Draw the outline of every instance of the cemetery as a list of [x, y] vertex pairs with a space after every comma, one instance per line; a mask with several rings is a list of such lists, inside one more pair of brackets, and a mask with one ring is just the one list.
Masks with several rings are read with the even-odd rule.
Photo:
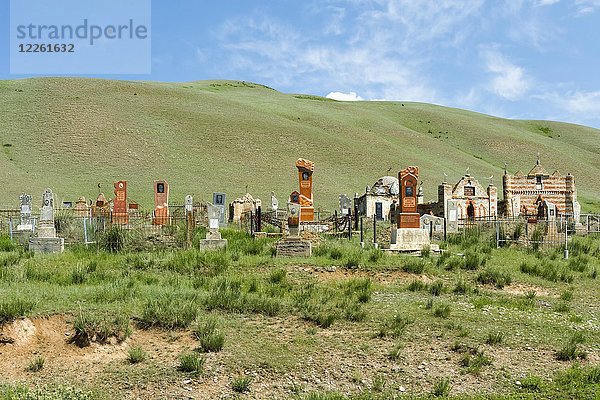
[[[273, 191], [269, 207], [249, 192], [227, 204], [228, 193], [214, 191], [210, 202], [193, 201], [200, 193], [187, 194], [181, 203], [169, 196], [173, 189], [164, 178], [152, 181], [154, 204], [147, 210], [127, 196], [132, 183], [118, 179], [110, 196], [100, 192], [95, 200], [57, 201], [52, 189], [45, 189], [38, 204], [35, 193], [23, 193], [15, 202], [19, 206], [0, 210], [0, 279], [3, 296], [0, 302], [0, 371], [10, 371], [11, 380], [26, 377], [34, 348], [47, 361], [42, 371], [60, 374], [77, 387], [124, 394], [133, 387], [145, 396], [209, 396], [230, 391], [237, 380], [248, 379], [252, 398], [312, 398], [311, 393], [343, 393], [383, 398], [437, 395], [445, 386], [458, 396], [483, 390], [513, 396], [559, 393], [569, 397], [572, 379], [581, 379], [580, 389], [594, 391], [598, 360], [597, 272], [600, 267], [600, 216], [580, 213], [573, 176], [548, 175], [538, 162], [529, 175], [505, 173], [501, 200], [490, 176], [487, 189], [468, 171], [452, 186], [445, 180], [438, 187], [438, 202], [426, 202], [419, 166], [400, 167], [397, 178], [384, 176], [361, 196], [338, 195], [339, 210], [323, 210], [313, 183], [319, 179], [319, 164], [300, 157], [293, 165], [299, 177], [282, 205]], [[152, 354], [146, 361], [129, 361], [135, 354]], [[200, 364], [192, 368], [184, 365], [188, 357]], [[60, 335], [50, 334], [48, 329], [59, 329]], [[347, 348], [362, 349], [348, 354]]]

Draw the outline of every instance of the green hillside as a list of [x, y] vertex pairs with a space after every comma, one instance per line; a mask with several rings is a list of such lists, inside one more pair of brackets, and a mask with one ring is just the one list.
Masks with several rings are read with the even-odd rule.
[[338, 194], [360, 192], [383, 175], [395, 174], [407, 165], [419, 165], [425, 186], [425, 200], [435, 200], [437, 185], [447, 172], [450, 182], [457, 181], [466, 169], [486, 186], [488, 176], [494, 175], [499, 186], [505, 161], [511, 173], [519, 169], [526, 172], [534, 165], [538, 151], [546, 170], [575, 174], [581, 203], [586, 210], [600, 210], [600, 130], [560, 122], [507, 120], [467, 111], [420, 103], [376, 102], [338, 102], [315, 96], [284, 94], [260, 85], [233, 81], [206, 81], [185, 83], [131, 82], [90, 79], [45, 78], [0, 81], [0, 166], [1, 176], [0, 207], [17, 206], [20, 192], [30, 192], [38, 205], [44, 186], [53, 188], [59, 200], [76, 200], [79, 196], [96, 197], [99, 182], [104, 192], [112, 196], [112, 182], [123, 178], [129, 182], [129, 197], [147, 207], [152, 207], [152, 180], [166, 178], [171, 185], [171, 202], [182, 202], [186, 194], [193, 194], [196, 200], [210, 200], [212, 191], [225, 191], [230, 200], [249, 192], [269, 203], [269, 193], [273, 190], [282, 202], [298, 184], [294, 163], [299, 156], [315, 161], [315, 201], [317, 206], [330, 209], [336, 206]]

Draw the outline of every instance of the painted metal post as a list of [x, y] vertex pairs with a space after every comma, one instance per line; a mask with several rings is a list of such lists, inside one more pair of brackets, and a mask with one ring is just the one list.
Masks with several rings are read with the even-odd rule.
[[375, 217], [373, 220], [373, 244], [375, 249], [379, 248], [378, 247], [377, 238], [377, 222]]
[[363, 217], [360, 217], [360, 244], [361, 248], [364, 248], [364, 239], [363, 222]]

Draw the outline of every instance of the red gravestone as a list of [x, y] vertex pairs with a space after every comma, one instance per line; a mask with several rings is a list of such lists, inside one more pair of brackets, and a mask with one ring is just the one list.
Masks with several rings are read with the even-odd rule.
[[314, 171], [314, 163], [311, 161], [303, 159], [297, 159], [296, 166], [298, 170], [300, 191], [299, 202], [301, 206], [300, 221], [303, 222], [310, 222], [314, 221], [313, 191], [312, 175]]
[[113, 201], [112, 223], [117, 224], [126, 225], [129, 221], [128, 213], [127, 194], [127, 181], [119, 181], [114, 184], [114, 191], [115, 197]]
[[297, 191], [293, 191], [290, 195], [290, 203], [299, 204], [300, 204], [300, 193]]
[[400, 191], [399, 196], [400, 203], [397, 223], [398, 228], [420, 228], [420, 216], [417, 210], [417, 195], [418, 173], [418, 167], [411, 166], [399, 172]]
[[154, 182], [155, 205], [153, 223], [155, 225], [170, 225], [170, 218], [168, 205], [169, 191], [169, 186], [166, 180], [158, 180]]

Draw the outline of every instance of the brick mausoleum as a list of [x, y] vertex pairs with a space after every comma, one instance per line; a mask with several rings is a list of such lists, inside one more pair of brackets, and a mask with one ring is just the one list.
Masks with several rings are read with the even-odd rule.
[[526, 176], [522, 171], [517, 171], [514, 175], [510, 175], [506, 170], [503, 176], [503, 199], [499, 205], [502, 214], [508, 217], [523, 216], [534, 216], [545, 219], [552, 219], [559, 215], [568, 215], [573, 216], [575, 220], [579, 220], [580, 212], [580, 206], [577, 200], [577, 193], [574, 176], [570, 174], [563, 176], [557, 170], [550, 175], [542, 166], [538, 157], [536, 164]]

